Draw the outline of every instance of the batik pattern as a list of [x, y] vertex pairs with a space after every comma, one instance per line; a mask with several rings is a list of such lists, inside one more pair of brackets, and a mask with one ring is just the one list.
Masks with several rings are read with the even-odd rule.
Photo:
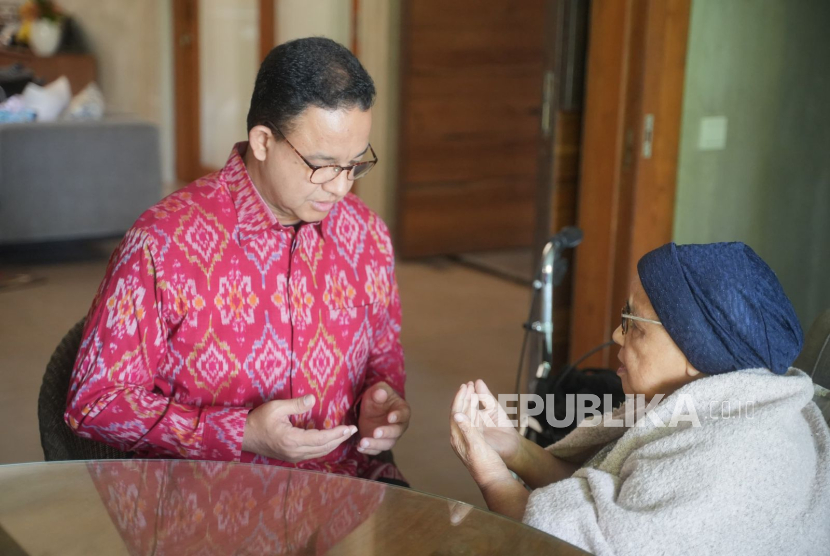
[[400, 477], [394, 466], [384, 465], [357, 452], [355, 437], [321, 460], [290, 464], [242, 452], [241, 443], [248, 411], [266, 401], [314, 394], [318, 401], [310, 412], [292, 418], [296, 426], [320, 429], [357, 424], [356, 405], [367, 388], [383, 380], [403, 396], [405, 378], [402, 349], [399, 341], [401, 316], [389, 233], [382, 221], [351, 193], [320, 223], [284, 228], [275, 218], [252, 183], [243, 162], [245, 143], [236, 145], [225, 167], [169, 196], [141, 216], [114, 253], [89, 313], [71, 383], [65, 419], [77, 434], [146, 456], [267, 463], [367, 477]]

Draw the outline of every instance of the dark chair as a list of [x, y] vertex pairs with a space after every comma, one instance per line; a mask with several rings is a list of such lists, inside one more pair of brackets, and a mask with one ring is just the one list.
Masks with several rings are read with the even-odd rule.
[[806, 335], [802, 351], [792, 366], [802, 370], [812, 378], [813, 382], [825, 388], [830, 389], [830, 309], [828, 309], [814, 321]]
[[45, 372], [38, 400], [38, 414], [41, 443], [46, 461], [70, 460], [123, 459], [132, 458], [131, 454], [123, 452], [103, 443], [77, 436], [65, 422], [64, 417], [71, 375], [80, 346], [85, 319], [81, 319], [62, 340], [53, 354]]

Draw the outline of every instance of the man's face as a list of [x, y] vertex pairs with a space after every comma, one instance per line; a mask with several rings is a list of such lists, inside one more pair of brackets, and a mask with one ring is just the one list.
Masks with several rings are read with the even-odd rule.
[[[246, 164], [254, 184], [281, 224], [290, 225], [300, 222], [314, 222], [322, 220], [329, 212], [350, 190], [353, 184], [344, 171], [328, 183], [316, 184], [311, 182], [312, 170], [281, 136], [266, 126], [255, 126], [249, 134], [249, 152], [246, 156]], [[351, 109], [329, 110], [311, 106], [295, 119], [292, 130], [283, 130], [291, 144], [313, 166], [337, 165], [350, 166], [370, 156], [368, 149], [372, 120], [371, 110], [363, 111], [356, 107]]]

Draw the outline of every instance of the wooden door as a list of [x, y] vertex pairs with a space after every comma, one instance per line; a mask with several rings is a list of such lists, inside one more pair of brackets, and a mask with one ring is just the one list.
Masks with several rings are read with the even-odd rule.
[[[410, 257], [532, 246], [534, 257], [541, 256], [542, 248], [554, 232], [576, 222], [586, 46], [590, 2], [586, 0], [552, 0], [476, 2], [462, 1], [443, 9], [431, 0], [404, 3], [402, 49], [401, 145], [399, 159], [397, 233], [398, 253]], [[554, 368], [558, 370], [567, 360], [570, 337], [572, 287], [570, 274], [554, 294]]]
[[529, 247], [533, 243], [544, 63], [545, 0], [452, 0], [420, 0], [403, 2], [402, 27], [399, 175], [396, 218], [398, 251], [404, 258], [514, 247]]

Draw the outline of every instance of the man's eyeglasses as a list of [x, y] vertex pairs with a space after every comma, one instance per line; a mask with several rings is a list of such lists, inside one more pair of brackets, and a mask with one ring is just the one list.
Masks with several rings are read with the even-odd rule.
[[290, 142], [281, 130], [269, 122], [265, 123], [283, 137], [285, 141], [312, 171], [310, 181], [315, 184], [323, 184], [333, 180], [339, 176], [343, 171], [347, 172], [347, 179], [353, 181], [361, 178], [367, 175], [374, 167], [379, 160], [370, 144], [369, 149], [373, 158], [372, 160], [364, 161], [348, 166], [331, 165], [319, 166], [314, 165], [307, 160]]
[[662, 326], [662, 322], [654, 320], [635, 316], [631, 314], [630, 304], [626, 302], [621, 311], [621, 327], [623, 335], [627, 334], [629, 327], [629, 321], [632, 320], [649, 323], [660, 325]]

